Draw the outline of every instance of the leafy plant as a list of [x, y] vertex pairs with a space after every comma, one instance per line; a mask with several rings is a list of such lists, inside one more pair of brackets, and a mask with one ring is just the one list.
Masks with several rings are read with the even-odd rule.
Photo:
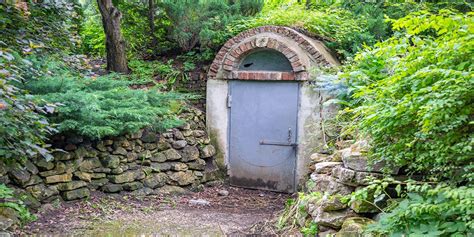
[[307, 236], [313, 236], [318, 232], [318, 228], [316, 223], [312, 222], [311, 218], [308, 219], [309, 215], [307, 209], [309, 204], [316, 202], [322, 198], [323, 194], [316, 192], [306, 194], [304, 193], [298, 193], [298, 196], [296, 200], [292, 199], [289, 199], [286, 204], [285, 209], [278, 219], [276, 225], [277, 229], [281, 231], [286, 229], [290, 229], [299, 228], [301, 232]]
[[36, 216], [35, 216], [29, 212], [28, 208], [24, 205], [22, 201], [15, 198], [14, 191], [10, 188], [8, 187], [4, 184], [0, 184], [0, 200], [4, 200], [0, 203], [0, 207], [7, 207], [13, 209], [18, 215], [20, 220], [24, 223], [36, 220]]
[[474, 129], [472, 120], [474, 113], [474, 76], [472, 63], [474, 43], [473, 39], [474, 23], [473, 13], [460, 14], [449, 10], [442, 10], [436, 14], [425, 11], [413, 13], [392, 23], [396, 33], [392, 38], [358, 54], [353, 65], [347, 68], [344, 80], [353, 92], [351, 108], [346, 111], [354, 113], [354, 126], [349, 129], [359, 131], [363, 135], [370, 138], [373, 148], [371, 155], [373, 160], [383, 161], [390, 165], [406, 167], [411, 173], [423, 173], [435, 178], [455, 181], [472, 180], [472, 153], [474, 142]]

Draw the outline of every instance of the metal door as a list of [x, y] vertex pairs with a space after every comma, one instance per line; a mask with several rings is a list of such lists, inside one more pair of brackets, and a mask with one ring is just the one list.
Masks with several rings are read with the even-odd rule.
[[236, 186], [285, 192], [295, 192], [296, 141], [298, 102], [298, 94], [299, 86], [297, 82], [237, 81], [230, 81], [230, 94], [228, 99], [230, 110], [230, 126], [229, 151], [230, 183]]

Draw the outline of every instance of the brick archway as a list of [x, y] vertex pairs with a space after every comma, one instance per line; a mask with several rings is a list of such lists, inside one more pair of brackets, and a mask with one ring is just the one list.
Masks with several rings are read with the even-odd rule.
[[[272, 26], [264, 26], [257, 28], [251, 29], [241, 33], [235, 37], [226, 42], [216, 56], [209, 70], [208, 75], [210, 79], [231, 79], [254, 80], [308, 80], [308, 68], [315, 65], [324, 66], [338, 65], [337, 59], [332, 58], [321, 42], [312, 39], [288, 27]], [[270, 49], [275, 50], [283, 54], [289, 61], [292, 67], [292, 72], [245, 71], [239, 70], [239, 64], [246, 55], [260, 49]]]

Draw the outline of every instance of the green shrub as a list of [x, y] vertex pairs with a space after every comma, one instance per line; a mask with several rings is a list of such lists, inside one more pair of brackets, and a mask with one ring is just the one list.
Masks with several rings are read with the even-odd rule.
[[152, 127], [158, 129], [170, 128], [179, 125], [180, 121], [176, 119], [174, 113], [171, 109], [174, 101], [183, 100], [187, 96], [179, 94], [158, 92], [154, 87], [146, 90], [129, 89], [130, 81], [115, 75], [110, 75], [105, 77], [91, 78], [87, 77], [83, 78], [71, 76], [64, 76], [46, 77], [39, 80], [28, 82], [27, 89], [38, 98], [50, 103], [56, 103], [60, 104], [54, 114], [49, 118], [52, 122], [57, 123], [59, 132], [71, 132], [97, 139], [107, 136], [114, 136], [126, 133], [133, 133], [144, 127]]
[[418, 12], [393, 22], [393, 27], [397, 31], [393, 37], [358, 55], [353, 66], [347, 68], [347, 74], [343, 77], [353, 92], [352, 107], [349, 111], [354, 113], [355, 126], [351, 128], [370, 138], [373, 146], [372, 155], [373, 160], [384, 161], [389, 165], [404, 166], [410, 171], [427, 174], [435, 178], [461, 180], [472, 179], [472, 165], [474, 138], [474, 129], [472, 120], [474, 113], [474, 66], [472, 62], [474, 43], [472, 39], [474, 24], [473, 13], [462, 14], [443, 9], [437, 15], [424, 11]]

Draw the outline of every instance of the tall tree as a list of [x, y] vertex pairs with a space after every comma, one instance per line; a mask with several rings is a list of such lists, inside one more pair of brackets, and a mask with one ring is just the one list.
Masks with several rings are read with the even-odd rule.
[[155, 34], [155, 12], [156, 10], [154, 0], [148, 0], [148, 13], [149, 27], [151, 40], [151, 44], [153, 48], [156, 48], [158, 42], [157, 38]]
[[126, 74], [130, 72], [126, 55], [126, 49], [125, 42], [122, 35], [120, 27], [120, 22], [122, 15], [120, 11], [113, 5], [112, 0], [97, 0], [99, 8], [102, 18], [102, 22], [104, 30], [106, 37], [106, 44], [107, 70]]

